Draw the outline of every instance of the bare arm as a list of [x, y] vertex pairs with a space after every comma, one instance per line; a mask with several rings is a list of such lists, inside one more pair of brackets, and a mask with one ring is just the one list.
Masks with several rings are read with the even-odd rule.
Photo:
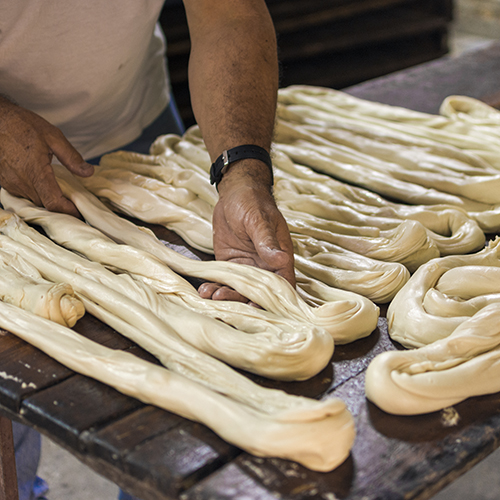
[[[226, 149], [246, 144], [254, 144], [270, 150], [273, 132], [278, 84], [278, 65], [275, 33], [271, 18], [263, 0], [184, 0], [188, 21], [192, 46], [189, 67], [189, 81], [193, 110], [213, 162]], [[216, 258], [254, 265], [277, 273], [294, 285], [293, 252], [288, 228], [272, 197], [270, 174], [267, 165], [257, 160], [247, 159], [231, 164], [219, 185], [219, 201], [214, 211], [214, 248]], [[233, 291], [208, 284], [200, 293], [218, 299], [238, 298]]]

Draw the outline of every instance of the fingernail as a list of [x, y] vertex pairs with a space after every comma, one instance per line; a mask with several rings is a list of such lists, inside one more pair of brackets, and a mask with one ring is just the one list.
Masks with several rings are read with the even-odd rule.
[[94, 167], [93, 165], [86, 162], [85, 161], [82, 165], [82, 172], [89, 173], [93, 173], [94, 169]]

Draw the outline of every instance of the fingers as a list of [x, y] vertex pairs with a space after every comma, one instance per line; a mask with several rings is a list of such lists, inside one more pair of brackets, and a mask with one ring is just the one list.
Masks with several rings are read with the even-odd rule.
[[41, 204], [50, 211], [64, 213], [80, 218], [82, 218], [76, 207], [71, 201], [64, 196], [56, 180], [54, 173], [50, 164], [48, 164], [40, 169], [38, 181], [35, 186], [40, 202], [38, 203], [33, 199], [34, 203]]
[[198, 291], [201, 297], [205, 299], [220, 300], [224, 300], [247, 303], [250, 301], [239, 293], [231, 288], [221, 284], [217, 283], [207, 283], [209, 282], [203, 284], [199, 287]]
[[54, 126], [46, 136], [47, 143], [53, 153], [66, 168], [74, 174], [83, 177], [90, 177], [94, 172], [94, 167], [83, 160], [83, 158], [80, 154], [71, 144], [60, 130], [55, 127]]
[[[58, 128], [51, 126], [45, 130], [45, 138], [48, 146], [53, 154], [61, 163], [65, 167], [74, 174], [83, 177], [88, 177], [94, 173], [94, 167], [84, 161], [82, 156], [72, 145]], [[39, 187], [37, 189], [42, 205], [51, 211], [66, 213], [81, 218], [81, 216], [76, 207], [71, 201], [64, 196], [58, 184], [51, 165], [50, 164], [40, 171]]]

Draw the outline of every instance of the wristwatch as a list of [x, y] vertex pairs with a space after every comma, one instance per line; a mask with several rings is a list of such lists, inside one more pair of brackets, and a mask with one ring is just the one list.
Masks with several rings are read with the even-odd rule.
[[262, 147], [254, 145], [244, 145], [232, 148], [228, 150], [224, 150], [222, 154], [212, 164], [210, 170], [210, 183], [215, 185], [217, 187], [229, 165], [239, 160], [251, 158], [260, 160], [268, 166], [271, 174], [271, 185], [274, 179], [273, 177], [272, 162], [269, 153]]

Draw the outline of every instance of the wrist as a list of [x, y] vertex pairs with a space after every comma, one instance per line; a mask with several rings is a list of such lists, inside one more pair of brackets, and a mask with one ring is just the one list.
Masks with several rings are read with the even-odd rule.
[[[249, 144], [238, 146], [223, 151], [221, 155], [215, 160], [211, 166], [210, 173], [210, 180], [211, 184], [215, 184], [217, 189], [222, 179], [233, 165], [251, 159], [256, 160], [260, 163], [266, 165], [268, 169], [270, 178], [269, 182], [272, 186], [273, 179], [272, 161], [269, 152], [265, 149], [254, 144]], [[258, 178], [260, 178], [259, 172], [257, 171]], [[233, 166], [232, 170], [235, 170]]]
[[219, 195], [244, 187], [248, 189], [253, 189], [272, 193], [272, 184], [273, 180], [271, 172], [266, 163], [256, 159], [244, 159], [230, 164], [225, 170], [221, 180], [217, 187]]

